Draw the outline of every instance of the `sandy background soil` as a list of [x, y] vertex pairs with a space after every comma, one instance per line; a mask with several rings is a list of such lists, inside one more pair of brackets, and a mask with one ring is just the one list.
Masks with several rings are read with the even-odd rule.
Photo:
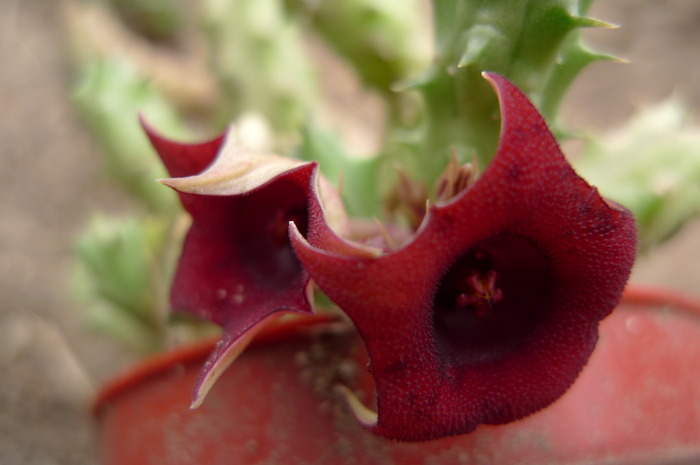
[[[94, 210], [120, 211], [122, 200], [100, 174], [96, 148], [67, 99], [71, 83], [70, 67], [64, 47], [59, 11], [61, 1], [31, 0], [0, 0], [0, 463], [7, 465], [96, 464], [94, 429], [87, 408], [97, 385], [131, 362], [131, 357], [110, 342], [89, 331], [80, 317], [80, 311], [68, 293], [66, 284], [73, 238]], [[566, 119], [575, 127], [608, 130], [628, 117], [636, 108], [679, 93], [695, 113], [700, 115], [700, 2], [684, 0], [617, 0], [600, 2], [592, 8], [595, 16], [623, 25], [619, 30], [596, 31], [590, 38], [599, 48], [629, 59], [631, 64], [598, 64], [587, 70], [576, 84], [565, 107]], [[667, 285], [700, 296], [700, 223], [696, 222], [670, 242], [639, 261], [634, 278], [638, 282]]]

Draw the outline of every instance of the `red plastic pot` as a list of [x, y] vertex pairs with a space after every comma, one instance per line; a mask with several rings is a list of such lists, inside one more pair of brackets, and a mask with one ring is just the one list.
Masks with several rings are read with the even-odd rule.
[[[353, 383], [369, 399], [373, 394], [364, 369], [361, 343], [352, 335], [311, 327], [294, 326], [260, 336], [219, 380], [199, 410], [188, 409], [195, 378], [213, 343], [185, 347], [155, 358], [107, 385], [95, 403], [104, 463], [124, 465], [203, 464], [215, 465], [262, 464], [351, 464], [376, 465], [399, 464], [587, 464], [700, 464], [700, 314], [626, 303], [602, 323], [600, 343], [574, 387], [552, 406], [523, 420], [506, 425], [481, 427], [471, 434], [424, 443], [400, 443], [373, 436], [358, 425], [332, 387], [336, 382]], [[647, 304], [654, 295], [641, 296]]]

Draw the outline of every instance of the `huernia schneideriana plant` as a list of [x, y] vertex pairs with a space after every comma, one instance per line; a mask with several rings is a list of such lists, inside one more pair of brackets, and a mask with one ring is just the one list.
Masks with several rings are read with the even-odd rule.
[[499, 74], [485, 73], [501, 101], [501, 134], [496, 154], [483, 175], [451, 198], [430, 205], [416, 234], [396, 248], [376, 248], [346, 240], [326, 219], [340, 217], [338, 200], [322, 193], [315, 164], [249, 153], [223, 138], [202, 144], [187, 145], [169, 141], [149, 130], [149, 134], [172, 177], [164, 183], [179, 191], [182, 203], [193, 218], [171, 293], [172, 305], [223, 325], [225, 338], [206, 364], [197, 386], [194, 403], [198, 405], [218, 373], [233, 359], [263, 322], [283, 311], [311, 314], [310, 279], [352, 320], [366, 345], [377, 390], [377, 413], [370, 413], [348, 394], [360, 421], [374, 433], [399, 440], [421, 441], [470, 432], [480, 424], [500, 424], [519, 419], [551, 404], [572, 385], [596, 345], [598, 323], [616, 307], [634, 261], [637, 230], [630, 212], [604, 199], [571, 169], [539, 112], [516, 87]]

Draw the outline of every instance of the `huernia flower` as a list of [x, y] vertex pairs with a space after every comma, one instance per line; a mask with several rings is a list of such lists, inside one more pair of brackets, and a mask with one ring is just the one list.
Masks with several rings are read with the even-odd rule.
[[630, 212], [602, 198], [595, 189], [572, 170], [540, 114], [524, 95], [502, 76], [485, 73], [500, 98], [502, 118], [499, 147], [493, 161], [477, 181], [451, 199], [431, 206], [414, 236], [395, 250], [375, 250], [343, 239], [324, 223], [322, 205], [313, 202], [306, 232], [296, 222], [292, 228], [292, 244], [303, 266], [324, 293], [350, 317], [366, 344], [377, 391], [377, 411], [374, 415], [349, 394], [350, 404], [361, 421], [374, 433], [399, 440], [421, 441], [470, 432], [480, 424], [500, 424], [519, 419], [551, 404], [569, 388], [585, 365], [597, 341], [599, 322], [617, 305], [635, 258], [636, 228]]

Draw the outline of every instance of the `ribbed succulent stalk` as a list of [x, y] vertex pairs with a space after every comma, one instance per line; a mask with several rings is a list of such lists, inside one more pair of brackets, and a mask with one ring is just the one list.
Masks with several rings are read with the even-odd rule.
[[424, 66], [428, 58], [428, 50], [420, 0], [390, 0], [379, 2], [371, 0], [342, 0], [315, 2], [300, 0], [285, 0], [285, 4], [293, 11], [308, 20], [313, 30], [319, 34], [330, 47], [351, 64], [353, 69], [365, 84], [391, 100], [396, 94], [391, 90], [396, 83], [417, 72]]
[[423, 98], [425, 115], [422, 124], [408, 137], [404, 137], [396, 153], [414, 178], [430, 185], [435, 181], [454, 151], [460, 162], [476, 161], [482, 167], [488, 164], [495, 151], [499, 133], [498, 102], [481, 75], [482, 71], [498, 72], [510, 79], [541, 109], [550, 124], [556, 123], [556, 112], [566, 90], [580, 70], [593, 61], [611, 58], [590, 51], [581, 43], [579, 30], [586, 27], [611, 27], [608, 23], [584, 16], [590, 0], [433, 0], [435, 53], [433, 63], [421, 79], [410, 86], [418, 91]]
[[105, 171], [139, 202], [155, 213], [171, 215], [177, 211], [176, 197], [171, 193], [161, 188], [153, 180], [165, 176], [165, 171], [150, 148], [136, 117], [139, 111], [168, 133], [184, 137], [190, 135], [172, 102], [130, 63], [115, 59], [91, 61], [83, 67], [81, 80], [72, 100], [84, 117], [85, 123], [92, 129], [97, 143], [101, 146]]
[[308, 115], [316, 99], [316, 82], [310, 61], [301, 41], [300, 27], [288, 16], [280, 0], [245, 0], [233, 1], [207, 0], [203, 7], [206, 28], [212, 52], [211, 63], [223, 91], [223, 100], [218, 103], [224, 114], [219, 116], [223, 122], [222, 127], [246, 112], [254, 112], [263, 116], [269, 121], [273, 129], [281, 135], [297, 130]]

